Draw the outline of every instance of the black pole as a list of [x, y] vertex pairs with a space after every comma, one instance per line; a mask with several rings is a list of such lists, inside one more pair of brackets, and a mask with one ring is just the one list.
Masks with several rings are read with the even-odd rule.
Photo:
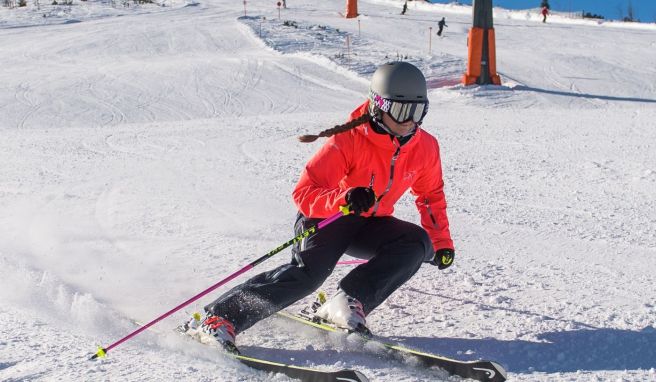
[[493, 5], [492, 0], [473, 0], [473, 26], [485, 29], [493, 28], [493, 16], [492, 11]]

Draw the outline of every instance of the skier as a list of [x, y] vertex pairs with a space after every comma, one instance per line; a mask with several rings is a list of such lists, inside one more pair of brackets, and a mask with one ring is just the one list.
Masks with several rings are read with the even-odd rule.
[[[356, 267], [341, 280], [333, 297], [322, 304], [313, 303], [314, 314], [338, 327], [367, 334], [366, 317], [398, 288], [412, 277], [425, 261], [442, 270], [453, 264], [455, 254], [447, 217], [439, 148], [436, 138], [420, 127], [428, 109], [426, 80], [418, 68], [408, 62], [392, 62], [379, 66], [372, 77], [368, 99], [351, 113], [349, 122], [313, 135], [299, 137], [305, 143], [321, 137], [330, 137], [307, 163], [291, 196], [298, 209], [294, 230], [297, 235], [338, 211], [340, 206], [348, 205], [352, 213], [342, 217], [294, 245], [291, 262], [255, 276], [230, 290], [205, 307], [206, 317], [200, 320], [192, 319], [184, 327], [189, 334], [204, 336], [217, 341], [227, 350], [236, 352], [235, 335], [249, 328], [257, 322], [305, 297], [321, 286], [331, 273], [343, 253], [369, 261]], [[394, 205], [408, 188], [416, 198], [415, 203], [420, 215], [421, 226], [393, 217]]]
[[541, 13], [543, 17], [543, 23], [546, 23], [547, 15], [549, 14], [549, 10], [548, 7], [544, 6], [545, 7], [542, 7]]
[[438, 23], [438, 30], [437, 35], [440, 36], [441, 36], [444, 27], [448, 27], [448, 25], [446, 25], [445, 19], [443, 16], [442, 18]]
[[406, 12], [408, 7], [407, 5], [407, 1], [405, 1], [405, 2], [402, 9], [401, 15], [405, 15]]

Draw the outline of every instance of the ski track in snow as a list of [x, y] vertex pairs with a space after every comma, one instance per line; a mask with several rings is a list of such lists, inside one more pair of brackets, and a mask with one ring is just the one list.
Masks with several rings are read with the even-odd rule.
[[[465, 44], [471, 8], [414, 2], [402, 19], [398, 0], [360, 1], [360, 32], [356, 21], [337, 17], [344, 3], [298, 1], [290, 2], [279, 21], [273, 4], [249, 2], [246, 18], [241, 6], [218, 1], [113, 7], [95, 0], [68, 7], [46, 5], [0, 10], [1, 53], [0, 94], [0, 208], [0, 381], [98, 380], [285, 381], [286, 377], [256, 372], [202, 346], [185, 343], [167, 331], [234, 283], [195, 303], [109, 353], [107, 359], [89, 363], [88, 355], [135, 330], [134, 319], [146, 323], [291, 238], [295, 211], [289, 195], [305, 163], [321, 143], [300, 144], [295, 137], [343, 123], [350, 111], [364, 99], [371, 74], [383, 61], [405, 58], [422, 68], [429, 82], [431, 109], [423, 127], [440, 139], [452, 234], [458, 250], [455, 265], [442, 273], [428, 265], [367, 318], [372, 330], [414, 348], [463, 359], [491, 358], [506, 366], [513, 381], [652, 381], [656, 379], [656, 297], [656, 215], [655, 86], [654, 25], [598, 24], [554, 16], [544, 26], [531, 13], [495, 10], [498, 61], [503, 86], [465, 87], [457, 84], [467, 62]], [[343, 335], [327, 335], [272, 317], [240, 335], [238, 344], [247, 354], [324, 369], [356, 368], [375, 381], [449, 380], [441, 371], [416, 368], [410, 360], [392, 362]], [[449, 27], [428, 53], [427, 29], [445, 14]], [[414, 200], [408, 194], [397, 205], [396, 216], [417, 222]], [[321, 288], [330, 292], [350, 268], [340, 266]], [[290, 260], [286, 250], [252, 272], [265, 271]], [[314, 298], [309, 296], [288, 309], [299, 309]]]

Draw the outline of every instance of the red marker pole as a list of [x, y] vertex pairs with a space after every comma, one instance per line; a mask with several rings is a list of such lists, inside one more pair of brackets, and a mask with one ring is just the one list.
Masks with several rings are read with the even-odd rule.
[[431, 54], [432, 44], [432, 27], [429, 27], [429, 48], [428, 53]]
[[279, 19], [279, 20], [281, 19], [281, 15], [280, 11], [281, 3], [282, 2], [278, 1], [277, 4]]
[[348, 35], [346, 36], [347, 54], [347, 64], [350, 64], [350, 36]]

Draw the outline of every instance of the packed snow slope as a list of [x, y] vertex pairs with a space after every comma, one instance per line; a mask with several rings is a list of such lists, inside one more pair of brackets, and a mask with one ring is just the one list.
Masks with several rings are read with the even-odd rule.
[[[190, 345], [168, 332], [226, 288], [221, 289], [111, 351], [105, 360], [87, 361], [98, 345], [107, 346], [137, 328], [133, 321], [148, 322], [291, 238], [295, 210], [289, 195], [306, 161], [322, 143], [300, 144], [295, 137], [341, 124], [366, 95], [368, 81], [376, 65], [400, 58], [413, 62], [427, 74], [431, 107], [423, 127], [440, 139], [451, 225], [457, 253], [455, 265], [442, 272], [428, 265], [367, 318], [372, 331], [414, 348], [464, 359], [490, 358], [506, 366], [513, 381], [652, 381], [656, 379], [656, 128], [656, 28], [652, 25], [599, 24], [555, 17], [544, 25], [532, 13], [495, 10], [499, 69], [504, 86], [463, 87], [457, 83], [466, 66], [466, 37], [472, 9], [412, 1], [405, 16], [400, 15], [401, 1], [359, 1], [360, 20], [340, 18], [344, 2], [290, 0], [279, 18], [273, 1], [248, 1], [245, 15], [242, 1], [203, 0], [193, 3], [172, 2], [124, 7], [90, 0], [67, 7], [46, 5], [0, 10], [0, 381], [92, 380], [131, 381], [244, 381], [287, 380], [248, 369], [206, 348]], [[322, 369], [356, 368], [375, 381], [443, 380], [441, 372], [421, 369], [356, 349], [342, 336], [326, 336], [271, 317], [237, 337], [245, 353]], [[418, 222], [412, 198], [408, 196], [397, 205], [396, 216]], [[251, 275], [289, 261], [288, 250], [260, 265]], [[322, 286], [329, 294], [351, 266], [342, 266]], [[435, 36], [437, 19], [448, 18], [443, 38]], [[289, 309], [299, 309], [310, 297]], [[225, 287], [245, 280], [246, 274]]]

